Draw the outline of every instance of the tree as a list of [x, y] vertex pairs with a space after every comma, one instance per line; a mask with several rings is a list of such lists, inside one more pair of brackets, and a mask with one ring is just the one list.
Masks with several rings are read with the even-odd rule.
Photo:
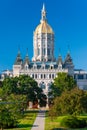
[[11, 94], [7, 96], [6, 95], [2, 96], [3, 91], [2, 89], [2, 94], [0, 90], [0, 98], [1, 99], [0, 102], [0, 128], [3, 130], [3, 128], [5, 128], [16, 127], [18, 122], [18, 118], [19, 119], [22, 117], [23, 113], [23, 111], [26, 107], [26, 97], [22, 95], [20, 95], [22, 96], [18, 95]]
[[54, 104], [50, 111], [50, 113], [54, 113], [54, 115], [65, 115], [67, 114], [76, 116], [74, 115], [78, 115], [84, 112], [87, 112], [87, 93], [85, 91], [78, 89], [80, 88], [75, 88], [73, 89], [72, 90], [63, 92], [60, 97], [56, 97], [55, 102], [54, 100]]
[[39, 88], [37, 83], [34, 79], [27, 75], [21, 75], [18, 77], [10, 78], [6, 78], [3, 82], [3, 87], [4, 93], [8, 93], [6, 94], [8, 95], [12, 93], [20, 95], [21, 94], [28, 96], [27, 97], [27, 101], [31, 101], [34, 102], [41, 98], [41, 95], [43, 95], [43, 92], [41, 88]]
[[58, 73], [56, 78], [54, 80], [53, 84], [52, 84], [50, 89], [52, 90], [49, 92], [49, 96], [51, 96], [55, 98], [56, 97], [61, 95], [62, 93], [63, 92], [67, 90], [69, 91], [77, 86], [76, 83], [76, 82], [72, 76], [68, 75], [69, 74], [62, 72], [64, 73]]
[[25, 75], [21, 75], [18, 77], [7, 78], [2, 82], [2, 86], [0, 88], [0, 125], [1, 129], [5, 128], [14, 127], [17, 125], [19, 117], [20, 119], [21, 117], [24, 113], [24, 111], [27, 107], [27, 103], [30, 101], [34, 102], [33, 103], [37, 101], [38, 103], [38, 99], [40, 100], [40, 104], [44, 103], [43, 102], [42, 97], [46, 96], [43, 93], [42, 89], [38, 87], [38, 85], [36, 81], [32, 78], [29, 76]]

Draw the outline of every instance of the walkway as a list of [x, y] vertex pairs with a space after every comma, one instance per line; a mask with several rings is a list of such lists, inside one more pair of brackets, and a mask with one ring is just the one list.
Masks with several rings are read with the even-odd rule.
[[37, 116], [35, 121], [31, 130], [44, 130], [45, 129], [44, 125], [45, 127], [45, 112], [46, 111], [43, 110], [39, 111], [39, 112]]

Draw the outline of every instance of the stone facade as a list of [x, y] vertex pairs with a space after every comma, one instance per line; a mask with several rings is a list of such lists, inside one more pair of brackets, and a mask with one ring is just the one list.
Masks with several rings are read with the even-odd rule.
[[1, 80], [2, 80], [7, 76], [13, 77], [25, 74], [30, 76], [35, 79], [38, 82], [38, 86], [42, 88], [45, 94], [47, 95], [51, 85], [58, 72], [64, 72], [68, 73], [68, 74], [73, 76], [77, 82], [78, 86], [82, 89], [83, 89], [87, 90], [87, 72], [82, 70], [75, 70], [74, 67], [72, 59], [69, 50], [64, 61], [63, 62], [61, 54], [59, 54], [57, 61], [54, 56], [54, 40], [55, 42], [54, 36], [55, 38], [53, 30], [47, 22], [46, 14], [46, 10], [44, 4], [42, 10], [41, 15], [41, 19], [40, 23], [36, 28], [33, 35], [33, 57], [31, 62], [28, 56], [28, 51], [27, 53], [24, 60], [22, 59], [21, 54], [19, 49], [15, 62], [13, 66], [13, 70], [8, 72], [9, 71], [4, 71], [1, 75]]
[[61, 55], [59, 55], [58, 60], [55, 60], [54, 55], [54, 43], [55, 39], [54, 38], [54, 34], [53, 30], [49, 24], [47, 23], [46, 12], [45, 6], [43, 4], [42, 13], [41, 11], [42, 15], [41, 18], [40, 23], [36, 28], [33, 35], [33, 50], [34, 54], [31, 62], [29, 59], [27, 53], [26, 56], [24, 60], [22, 60], [21, 55], [19, 50], [17, 57], [16, 58], [15, 64], [13, 66], [13, 75], [14, 77], [17, 76], [24, 74], [26, 74], [30, 76], [35, 79], [38, 83], [38, 86], [42, 88], [45, 94], [47, 95], [50, 88], [50, 86], [53, 81], [53, 80], [56, 76], [58, 72], [64, 72], [68, 73], [73, 76], [74, 76], [74, 67], [70, 53], [68, 53], [64, 62], [63, 63]]

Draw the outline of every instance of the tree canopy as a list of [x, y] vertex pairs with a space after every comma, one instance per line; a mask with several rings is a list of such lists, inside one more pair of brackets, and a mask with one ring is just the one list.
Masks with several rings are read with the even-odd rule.
[[62, 72], [64, 73], [59, 72], [61, 73], [58, 73], [56, 78], [55, 78], [53, 83], [50, 88], [51, 89], [49, 93], [49, 96], [51, 96], [55, 98], [56, 97], [61, 95], [62, 93], [63, 92], [67, 90], [69, 91], [70, 90], [76, 87], [76, 85], [77, 87], [76, 82], [72, 76], [68, 75], [69, 74]]
[[87, 93], [84, 91], [79, 89], [79, 88], [75, 88], [69, 91], [66, 91], [61, 94], [61, 96], [55, 98], [53, 107], [51, 108], [50, 113], [54, 113], [54, 115], [67, 115], [65, 114], [73, 115], [77, 115], [82, 113], [86, 113], [87, 111]]
[[18, 119], [20, 119], [22, 117], [24, 109], [26, 108], [26, 96], [22, 95], [19, 95], [11, 94], [7, 96], [8, 95], [2, 95], [2, 93], [4, 92], [0, 91], [0, 100], [1, 98], [0, 103], [0, 127], [1, 129], [5, 128], [14, 127], [17, 125], [18, 121]]
[[53, 98], [53, 101], [52, 106], [50, 110], [50, 115], [67, 115], [65, 114], [75, 115], [79, 114], [83, 112], [87, 112], [87, 93], [84, 91], [79, 89], [74, 78], [66, 73], [58, 73], [56, 78], [55, 78], [53, 83], [51, 87], [51, 89], [49, 93], [50, 97], [53, 97], [48, 99], [50, 100], [51, 102]]
[[27, 107], [27, 103], [30, 101], [34, 103], [35, 102], [39, 100], [40, 105], [42, 105], [44, 102], [44, 100], [46, 97], [43, 93], [42, 89], [38, 87], [38, 85], [36, 81], [34, 79], [27, 75], [21, 75], [18, 77], [13, 77], [9, 78], [9, 77], [3, 80], [5, 81], [1, 82], [0, 91], [0, 125], [1, 129], [11, 127], [15, 127], [17, 125], [18, 121], [19, 118], [23, 115], [24, 111]]
[[41, 94], [43, 94], [43, 92], [41, 88], [39, 88], [37, 83], [34, 79], [29, 76], [25, 75], [21, 75], [18, 77], [10, 78], [6, 78], [3, 82], [3, 87], [4, 93], [6, 93], [8, 95], [12, 93], [20, 95], [21, 94], [22, 94], [27, 96], [27, 100], [30, 101], [34, 102], [35, 101], [41, 97]]

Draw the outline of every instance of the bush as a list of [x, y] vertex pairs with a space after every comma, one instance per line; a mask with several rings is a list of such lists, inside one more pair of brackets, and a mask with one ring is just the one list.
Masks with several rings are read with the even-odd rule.
[[56, 113], [55, 109], [50, 109], [49, 112], [49, 116], [51, 120], [53, 120], [57, 117], [57, 113]]
[[66, 117], [62, 120], [61, 125], [69, 128], [82, 128], [86, 127], [86, 120], [84, 119], [78, 119], [77, 117], [73, 116], [68, 116], [70, 117]]

